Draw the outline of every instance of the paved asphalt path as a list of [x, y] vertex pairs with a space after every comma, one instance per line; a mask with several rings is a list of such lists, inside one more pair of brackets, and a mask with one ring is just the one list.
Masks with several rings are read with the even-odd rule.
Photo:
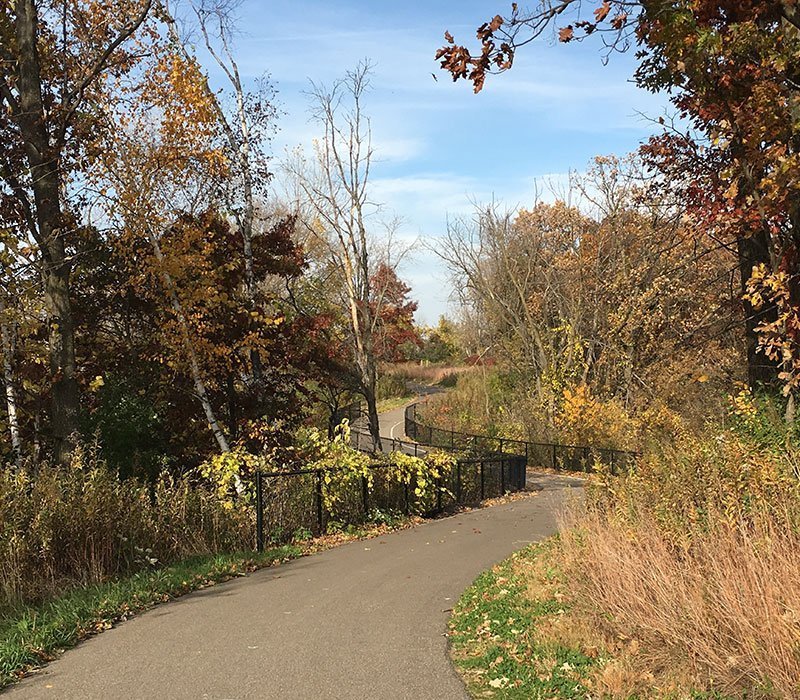
[[522, 547], [556, 531], [556, 512], [578, 491], [579, 481], [555, 476], [534, 477], [538, 493], [510, 503], [467, 512], [373, 539], [348, 544], [198, 592], [157, 608], [85, 642], [7, 692], [11, 698], [82, 699], [253, 699], [454, 700], [468, 697], [448, 658], [446, 624], [452, 607], [465, 588], [483, 570]]

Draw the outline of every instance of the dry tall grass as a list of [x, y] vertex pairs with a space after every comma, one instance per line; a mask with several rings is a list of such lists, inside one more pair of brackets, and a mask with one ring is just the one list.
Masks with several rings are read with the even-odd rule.
[[639, 642], [643, 658], [657, 676], [683, 676], [693, 679], [697, 687], [718, 689], [730, 693], [795, 699], [800, 692], [800, 541], [796, 533], [776, 531], [768, 521], [748, 530], [720, 524], [685, 551], [668, 542], [656, 526], [640, 523], [635, 532], [596, 516], [582, 521], [580, 529], [564, 539], [565, 553], [583, 608], [608, 634], [633, 638]]
[[641, 658], [658, 678], [689, 678], [695, 688], [720, 690], [738, 697], [800, 698], [800, 500], [789, 457], [754, 452], [732, 439], [651, 460], [637, 475], [600, 484], [563, 538], [565, 568], [580, 610], [611, 638], [638, 640]]
[[394, 363], [388, 368], [393, 373], [405, 376], [409, 380], [415, 383], [422, 384], [436, 384], [448, 377], [475, 371], [476, 367], [470, 366], [444, 365], [431, 364], [427, 365], [414, 362]]
[[70, 586], [96, 583], [131, 570], [170, 563], [191, 555], [253, 548], [252, 508], [232, 509], [223, 506], [212, 491], [185, 478], [161, 477], [152, 487], [134, 479], [121, 481], [92, 455], [79, 451], [70, 467], [40, 466], [36, 472], [0, 468], [0, 609], [19, 603], [44, 599]]

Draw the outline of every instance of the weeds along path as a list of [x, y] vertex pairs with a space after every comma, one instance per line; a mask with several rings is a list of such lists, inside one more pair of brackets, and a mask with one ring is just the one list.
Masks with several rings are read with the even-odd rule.
[[128, 698], [193, 699], [300, 698], [445, 700], [468, 697], [448, 658], [446, 623], [455, 600], [480, 572], [530, 542], [552, 534], [556, 527], [556, 514], [580, 482], [553, 476], [538, 478], [539, 493], [507, 504], [467, 512], [368, 541], [356, 542], [193, 594], [151, 611], [82, 644], [8, 692], [11, 698]]

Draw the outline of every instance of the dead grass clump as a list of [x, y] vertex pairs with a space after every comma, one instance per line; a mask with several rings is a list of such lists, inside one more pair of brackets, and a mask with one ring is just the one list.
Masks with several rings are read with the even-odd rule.
[[[695, 532], [688, 546], [675, 545], [655, 520], [638, 519], [635, 526], [593, 512], [583, 517], [575, 530], [563, 538], [565, 565], [579, 609], [606, 637], [638, 640], [643, 663], [654, 673], [656, 685], [673, 685], [676, 677], [686, 678], [694, 688], [721, 690], [738, 696], [796, 698], [800, 691], [800, 538], [797, 531], [770, 514], [755, 515], [750, 521], [730, 521], [722, 513], [709, 513], [703, 530]], [[606, 686], [618, 685], [605, 680]]]
[[432, 364], [421, 364], [414, 362], [405, 362], [391, 365], [391, 371], [404, 375], [411, 381], [418, 384], [434, 385], [451, 376], [456, 376], [465, 373], [475, 371], [475, 367], [467, 366], [440, 365]]
[[188, 556], [251, 549], [253, 542], [252, 508], [229, 508], [218, 499], [213, 490], [194, 482], [189, 477], [173, 477], [165, 473], [153, 485], [131, 478], [122, 481], [100, 461], [94, 452], [78, 449], [71, 465], [64, 467], [42, 465], [35, 471], [0, 467], [0, 613], [6, 607], [46, 599], [70, 587], [100, 583], [117, 575], [171, 563]]

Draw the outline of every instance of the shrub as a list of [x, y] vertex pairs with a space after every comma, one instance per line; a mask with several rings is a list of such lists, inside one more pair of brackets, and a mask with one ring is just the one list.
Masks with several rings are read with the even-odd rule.
[[376, 395], [378, 400], [383, 400], [393, 398], [400, 398], [412, 396], [413, 392], [409, 386], [410, 376], [401, 370], [391, 370], [380, 375], [377, 382]]
[[571, 389], [564, 390], [562, 409], [555, 419], [556, 425], [571, 444], [600, 446], [621, 449], [631, 449], [637, 426], [621, 405], [615, 401], [602, 401], [593, 395], [587, 386], [580, 385]]
[[106, 463], [123, 477], [132, 476], [154, 478], [164, 465], [165, 456], [168, 451], [162, 417], [158, 408], [146, 396], [146, 392], [137, 389], [117, 377], [97, 377], [91, 386], [96, 395], [96, 406], [84, 421], [86, 434], [90, 437], [97, 437], [102, 447], [102, 453]]

